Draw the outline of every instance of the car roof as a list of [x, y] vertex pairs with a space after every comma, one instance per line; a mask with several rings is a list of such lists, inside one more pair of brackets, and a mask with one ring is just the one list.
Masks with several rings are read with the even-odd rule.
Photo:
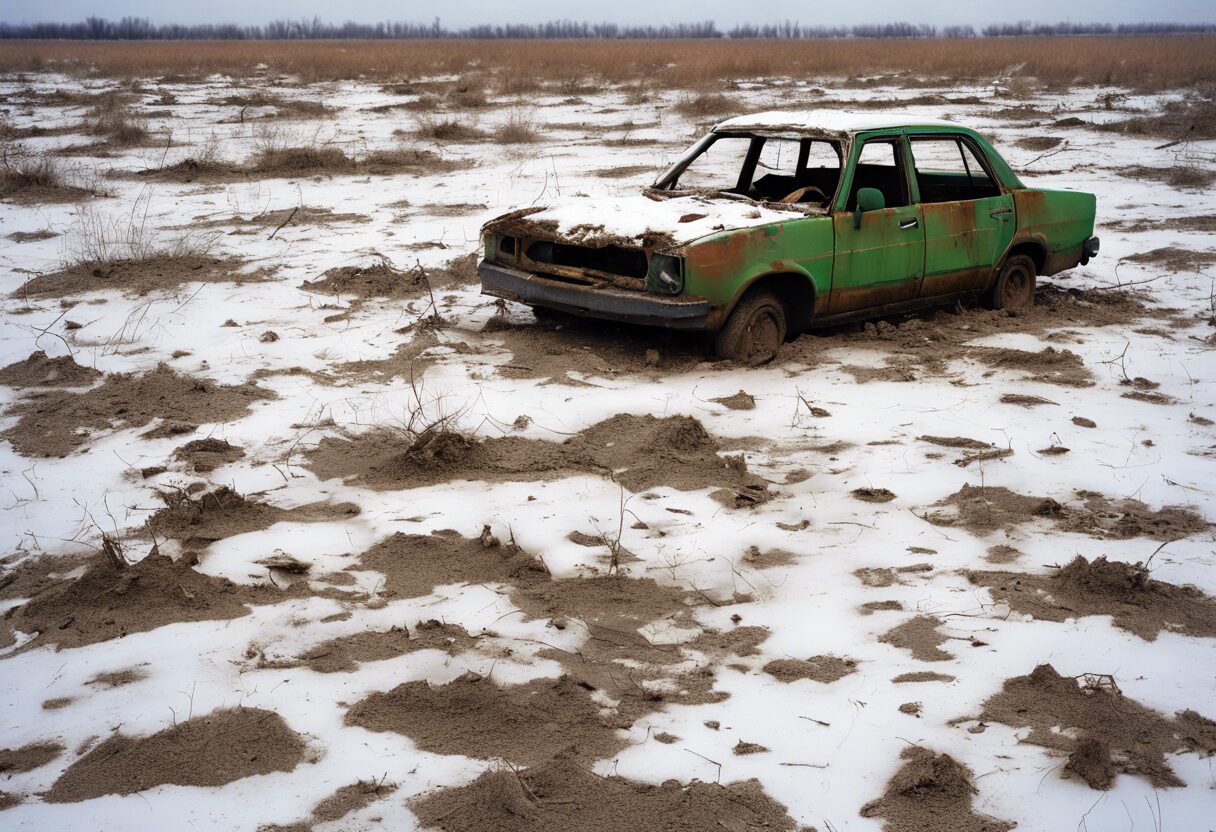
[[962, 128], [958, 123], [937, 119], [920, 117], [901, 112], [859, 112], [820, 109], [799, 111], [770, 111], [740, 116], [725, 120], [714, 126], [714, 132], [755, 131], [791, 132], [840, 136], [875, 130], [915, 127], [941, 127]]

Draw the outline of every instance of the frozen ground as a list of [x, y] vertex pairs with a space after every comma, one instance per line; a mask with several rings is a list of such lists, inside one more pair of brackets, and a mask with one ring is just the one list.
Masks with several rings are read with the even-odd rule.
[[[675, 158], [711, 119], [678, 115], [673, 92], [636, 104], [610, 88], [529, 101], [542, 138], [531, 145], [405, 138], [459, 164], [447, 172], [365, 173], [184, 183], [140, 180], [128, 173], [174, 164], [216, 137], [220, 157], [238, 163], [267, 142], [336, 144], [353, 155], [395, 145], [394, 129], [413, 130], [410, 111], [369, 109], [403, 100], [371, 84], [281, 85], [280, 96], [322, 101], [337, 112], [316, 120], [237, 120], [238, 106], [203, 103], [233, 91], [221, 78], [202, 84], [145, 82], [138, 103], [160, 143], [72, 159], [102, 173], [107, 197], [74, 204], [0, 204], [3, 310], [0, 367], [42, 351], [106, 373], [143, 373], [160, 365], [225, 386], [253, 381], [276, 395], [221, 423], [200, 422], [185, 433], [143, 437], [157, 422], [108, 430], [103, 420], [62, 459], [0, 445], [0, 538], [9, 571], [53, 555], [72, 555], [78, 577], [108, 531], [135, 560], [153, 545], [141, 529], [167, 491], [202, 481], [284, 508], [352, 502], [359, 513], [297, 516], [200, 545], [159, 538], [161, 553], [199, 550], [199, 571], [251, 586], [292, 580], [255, 563], [279, 550], [311, 565], [311, 584], [240, 617], [181, 621], [78, 647], [21, 649], [32, 633], [18, 631], [0, 659], [0, 749], [52, 742], [65, 750], [28, 771], [0, 771], [0, 791], [17, 799], [0, 817], [5, 829], [251, 829], [306, 819], [316, 801], [360, 779], [396, 786], [316, 829], [415, 828], [412, 797], [469, 782], [502, 762], [422, 749], [406, 732], [374, 731], [344, 721], [354, 703], [414, 679], [442, 685], [472, 671], [506, 687], [564, 672], [545, 645], [585, 650], [589, 630], [522, 613], [505, 584], [479, 577], [439, 585], [419, 598], [385, 591], [385, 578], [355, 558], [389, 535], [450, 529], [476, 539], [485, 526], [572, 581], [607, 568], [614, 541], [626, 550], [622, 571], [691, 593], [698, 601], [641, 628], [655, 644], [742, 625], [768, 629], [755, 654], [706, 658], [722, 700], [645, 708], [594, 770], [650, 783], [756, 779], [798, 824], [823, 830], [880, 830], [880, 819], [861, 817], [913, 745], [948, 754], [975, 774], [975, 810], [1029, 830], [1201, 830], [1216, 817], [1213, 759], [1174, 748], [1165, 759], [1184, 786], [1156, 787], [1145, 774], [1121, 773], [1106, 792], [1062, 775], [1066, 755], [1024, 741], [1029, 730], [978, 718], [1007, 680], [1049, 663], [1062, 675], [1112, 674], [1123, 696], [1170, 717], [1187, 708], [1216, 719], [1216, 640], [1168, 626], [1151, 641], [1115, 625], [1110, 614], [1036, 620], [967, 578], [964, 569], [1044, 573], [1076, 557], [1151, 562], [1153, 579], [1216, 594], [1214, 532], [1109, 534], [1032, 515], [984, 529], [927, 522], [934, 505], [968, 485], [1054, 499], [1070, 512], [1085, 507], [1080, 491], [1213, 517], [1216, 379], [1213, 334], [1213, 227], [1164, 221], [1213, 216], [1216, 193], [1128, 175], [1128, 167], [1214, 166], [1216, 143], [1179, 144], [1051, 123], [1066, 116], [1099, 123], [1159, 106], [1159, 96], [1101, 102], [1114, 90], [1087, 88], [1020, 101], [997, 87], [926, 91], [980, 102], [908, 105], [911, 115], [955, 118], [986, 133], [1028, 184], [1096, 192], [1102, 255], [1052, 283], [1102, 294], [1122, 281], [1148, 308], [1120, 319], [1052, 319], [1026, 328], [973, 311], [941, 313], [925, 330], [964, 333], [959, 346], [931, 363], [900, 363], [918, 347], [884, 332], [802, 336], [776, 364], [753, 370], [700, 359], [699, 344], [625, 330], [618, 346], [598, 328], [561, 333], [534, 327], [526, 308], [500, 309], [466, 280], [435, 288], [444, 328], [411, 327], [430, 311], [426, 292], [390, 299], [300, 289], [332, 268], [377, 263], [438, 269], [476, 249], [479, 225], [502, 212], [563, 197], [629, 195]], [[616, 414], [689, 415], [771, 486], [772, 499], [753, 507], [725, 507], [710, 487], [649, 486], [632, 493], [596, 471], [458, 479], [404, 488], [317, 476], [306, 455], [325, 438], [405, 425], [416, 398], [475, 436], [561, 441]], [[307, 746], [299, 764], [211, 786], [169, 785], [63, 803], [41, 798], [75, 761], [114, 732], [146, 737], [190, 718], [239, 706], [276, 712]], [[18, 292], [31, 275], [55, 272], [80, 241], [84, 220], [129, 226], [132, 215], [158, 241], [217, 234], [212, 257], [237, 258], [269, 279], [181, 282], [143, 293], [105, 288], [25, 298]], [[422, 649], [360, 662], [350, 671], [325, 674], [287, 661], [332, 638], [434, 619], [491, 636], [454, 649]], [[44, 75], [0, 83], [14, 127], [76, 124], [84, 109], [45, 97], [79, 81]], [[752, 109], [912, 96], [908, 89], [754, 82], [736, 94]], [[976, 359], [978, 346], [1039, 352], [1049, 346], [1075, 352], [1092, 378], [1075, 386]], [[930, 662], [879, 637], [919, 615], [936, 617], [946, 658]], [[850, 658], [856, 670], [834, 681], [782, 681], [761, 669], [773, 659]], [[176, 447], [202, 437], [225, 439], [246, 455], [199, 474], [171, 457]], [[978, 439], [1013, 454], [957, 466], [965, 452], [921, 441], [926, 436]], [[20, 423], [12, 407], [35, 391], [1, 386], [4, 430]], [[476, 126], [489, 132], [523, 103], [479, 109]], [[39, 151], [86, 143], [85, 137], [68, 133], [27, 139]], [[1120, 262], [1168, 246], [1202, 256]], [[1050, 150], [1021, 149], [1017, 141], [1047, 134], [1066, 140]], [[746, 390], [756, 407], [734, 410], [712, 400]], [[110, 688], [92, 680], [135, 667], [138, 679]], [[285, 226], [241, 221], [302, 208]], [[853, 490], [889, 488], [894, 500], [865, 503]], [[999, 401], [1010, 393], [1049, 399], [1033, 409]], [[894, 684], [897, 675], [930, 671], [950, 679]], [[17, 243], [7, 234], [47, 230], [56, 236]], [[996, 112], [1023, 104], [1042, 112], [1027, 119]], [[996, 566], [989, 549], [1002, 544], [1018, 551]], [[7, 593], [0, 609], [14, 612], [26, 596]], [[619, 697], [599, 689], [594, 701], [610, 710]], [[350, 582], [314, 580], [349, 568]], [[768, 751], [737, 756], [740, 740]]]

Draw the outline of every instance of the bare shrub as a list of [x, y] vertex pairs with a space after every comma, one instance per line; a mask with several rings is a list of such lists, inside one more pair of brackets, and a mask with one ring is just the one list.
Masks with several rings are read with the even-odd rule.
[[35, 154], [21, 144], [5, 142], [0, 145], [0, 198], [25, 203], [52, 202], [70, 202], [99, 193], [95, 177], [90, 175], [82, 166], [69, 171], [62, 164], [48, 156]]
[[448, 142], [460, 142], [477, 141], [486, 137], [485, 132], [476, 127], [474, 122], [468, 119], [450, 115], [446, 116], [431, 113], [417, 115], [415, 119], [416, 124], [415, 133], [419, 137]]
[[101, 97], [90, 110], [85, 127], [89, 134], [105, 137], [108, 143], [117, 146], [132, 146], [145, 143], [149, 138], [149, 132], [144, 121], [131, 112], [127, 98], [116, 94]]
[[488, 102], [484, 89], [479, 80], [467, 79], [450, 90], [447, 95], [447, 99], [450, 105], [457, 108], [470, 109], [475, 109], [487, 106]]
[[536, 142], [540, 137], [533, 115], [530, 111], [520, 110], [513, 110], [508, 116], [507, 120], [496, 129], [493, 137], [495, 142], [502, 144], [519, 144]]
[[104, 213], [86, 205], [80, 212], [76, 221], [66, 232], [61, 260], [63, 269], [85, 268], [100, 272], [109, 271], [119, 264], [141, 263], [154, 260], [205, 257], [211, 252], [219, 238], [219, 232], [203, 233], [188, 228], [166, 242], [155, 239], [148, 223], [151, 192], [145, 189], [135, 201], [127, 214]]
[[716, 93], [701, 93], [694, 96], [682, 97], [675, 105], [674, 109], [679, 113], [690, 116], [714, 116], [734, 112], [739, 109], [738, 103], [732, 99], [724, 95]]

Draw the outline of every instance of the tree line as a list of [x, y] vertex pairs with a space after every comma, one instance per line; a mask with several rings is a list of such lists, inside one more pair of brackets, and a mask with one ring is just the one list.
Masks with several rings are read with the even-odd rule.
[[442, 25], [438, 17], [431, 23], [396, 21], [335, 24], [312, 19], [274, 21], [263, 25], [213, 24], [154, 24], [146, 18], [126, 17], [113, 21], [96, 16], [79, 22], [0, 23], [0, 39], [89, 40], [249, 40], [404, 39], [822, 39], [1023, 37], [1036, 36], [1201, 34], [1216, 32], [1216, 23], [1190, 24], [1151, 22], [1132, 24], [1002, 22], [977, 29], [970, 25], [939, 26], [901, 22], [844, 26], [810, 25], [792, 21], [768, 24], [740, 24], [723, 31], [712, 21], [639, 26], [559, 20], [533, 24], [484, 24], [453, 29]]

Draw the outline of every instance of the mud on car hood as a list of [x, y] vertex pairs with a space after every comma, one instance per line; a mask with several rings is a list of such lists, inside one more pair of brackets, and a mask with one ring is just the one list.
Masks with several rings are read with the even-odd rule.
[[652, 198], [640, 193], [635, 195], [612, 197], [575, 197], [541, 208], [525, 209], [505, 215], [486, 224], [485, 230], [503, 233], [525, 235], [596, 247], [611, 244], [656, 249], [676, 247], [717, 232], [788, 220], [802, 214], [797, 209], [781, 210], [751, 202], [691, 195], [668, 198]]

